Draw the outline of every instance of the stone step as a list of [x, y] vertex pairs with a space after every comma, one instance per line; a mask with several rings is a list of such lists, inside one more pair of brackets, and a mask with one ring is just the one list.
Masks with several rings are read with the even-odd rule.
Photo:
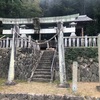
[[51, 65], [52, 64], [39, 64], [38, 68], [41, 67], [46, 68], [44, 67], [48, 68], [49, 67], [50, 69]]
[[50, 57], [44, 57], [40, 59], [42, 60], [46, 61], [44, 60], [49, 61], [50, 60], [51, 62], [52, 58], [53, 57], [48, 58]]
[[53, 57], [54, 51], [51, 51], [47, 50], [49, 51], [44, 51], [44, 52], [38, 65], [37, 69], [36, 69], [32, 79], [33, 81], [44, 82], [50, 82], [51, 76], [51, 66]]
[[46, 78], [48, 79], [44, 78], [33, 78], [32, 81], [39, 82], [50, 82], [50, 79]]
[[52, 53], [46, 53], [48, 54], [44, 53], [43, 56], [52, 56], [54, 54]]
[[50, 79], [51, 77], [51, 73], [50, 75], [46, 75], [38, 74], [34, 74], [33, 78], [46, 78]]
[[51, 59], [46, 59], [48, 58], [43, 59], [42, 57], [41, 62], [43, 61], [47, 62], [51, 62], [53, 60]]
[[39, 64], [51, 64], [51, 62], [41, 62], [40, 60]]
[[45, 64], [39, 64], [38, 69], [39, 67], [39, 66], [44, 67], [51, 67], [51, 64], [43, 63]]
[[49, 69], [50, 71], [51, 67], [47, 66], [49, 67], [45, 66], [39, 66], [38, 69]]
[[46, 75], [50, 74], [48, 75], [51, 75], [51, 72], [41, 71], [42, 72], [38, 71], [35, 71], [34, 75], [37, 74]]
[[53, 52], [52, 54], [46, 53], [48, 54], [44, 53], [43, 52], [43, 56], [48, 56], [49, 57], [53, 55]]
[[45, 72], [51, 72], [51, 69], [37, 69], [34, 71], [38, 72], [36, 71], [40, 72], [44, 71]]
[[55, 53], [53, 52], [44, 52], [43, 55], [53, 55]]
[[53, 54], [55, 52], [53, 51], [44, 51], [44, 54]]

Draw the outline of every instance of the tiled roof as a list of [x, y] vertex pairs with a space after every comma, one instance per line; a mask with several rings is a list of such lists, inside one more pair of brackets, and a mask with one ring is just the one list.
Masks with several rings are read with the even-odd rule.
[[92, 19], [86, 15], [82, 15], [78, 16], [75, 20], [76, 22], [81, 21], [93, 21], [93, 19]]

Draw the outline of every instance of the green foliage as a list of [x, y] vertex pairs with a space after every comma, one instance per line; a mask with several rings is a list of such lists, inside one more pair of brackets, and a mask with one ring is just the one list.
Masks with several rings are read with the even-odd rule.
[[36, 16], [34, 17], [38, 16], [37, 17], [41, 15], [42, 12], [40, 6], [39, 5], [39, 1], [37, 2], [38, 1], [31, 2], [27, 1], [29, 2], [26, 2], [22, 0], [0, 0], [0, 17], [5, 17], [12, 18], [16, 17], [14, 18], [25, 17], [32, 17]]
[[98, 56], [98, 53], [97, 48], [67, 48], [65, 52], [65, 57], [66, 61], [70, 60], [75, 61], [77, 60], [77, 57], [90, 58], [94, 58]]
[[76, 13], [85, 14], [92, 18], [94, 21], [92, 25], [87, 26], [86, 31], [85, 33], [91, 35], [97, 35], [100, 31], [100, 27], [99, 29], [100, 25], [100, 0], [0, 0], [0, 17], [15, 18], [13, 17], [17, 18], [21, 17], [26, 18], [27, 16], [27, 18], [47, 16], [60, 16], [74, 14]]
[[82, 15], [86, 15], [85, 14], [92, 18], [94, 21], [92, 25], [87, 26], [86, 30], [85, 30], [86, 32], [85, 33], [89, 35], [98, 35], [96, 34], [100, 33], [100, 27], [99, 29], [100, 25], [100, 0], [49, 0], [51, 1], [45, 0], [41, 0], [41, 5], [43, 12], [43, 16], [60, 16], [73, 14], [78, 13]]

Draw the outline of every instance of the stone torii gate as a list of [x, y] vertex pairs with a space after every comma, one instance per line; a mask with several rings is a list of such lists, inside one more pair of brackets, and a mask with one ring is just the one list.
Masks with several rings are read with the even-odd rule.
[[[70, 28], [63, 27], [63, 22], [62, 20], [58, 20], [57, 24], [57, 28], [47, 29], [40, 29], [40, 33], [42, 34], [43, 33], [47, 34], [45, 33], [54, 33], [58, 34], [58, 45], [59, 59], [59, 69], [60, 81], [60, 85], [58, 86], [63, 87], [69, 87], [69, 85], [66, 81], [66, 75], [65, 60], [65, 55], [64, 48], [63, 35], [67, 33], [75, 33], [75, 26], [69, 27]], [[14, 40], [15, 42], [15, 37], [14, 35], [16, 34], [13, 34], [13, 39], [12, 52], [11, 50], [12, 56], [11, 54], [12, 59], [9, 61], [12, 63], [13, 63], [13, 64], [12, 64], [10, 64], [9, 69], [9, 71], [10, 69], [12, 73], [9, 73], [8, 76], [8, 82], [9, 84], [13, 84], [14, 81], [14, 55], [15, 50], [14, 52], [15, 48], [14, 50], [15, 45]], [[19, 31], [20, 33], [18, 34], [24, 34], [22, 33], [29, 34], [34, 34], [35, 30], [33, 29], [19, 29]], [[11, 31], [12, 30], [3, 30], [3, 34], [12, 34]], [[13, 28], [17, 31], [15, 32], [18, 32], [16, 29], [17, 28]], [[9, 23], [10, 23], [8, 19], [7, 20]], [[4, 22], [7, 23], [6, 21]], [[74, 19], [75, 21], [75, 18]]]

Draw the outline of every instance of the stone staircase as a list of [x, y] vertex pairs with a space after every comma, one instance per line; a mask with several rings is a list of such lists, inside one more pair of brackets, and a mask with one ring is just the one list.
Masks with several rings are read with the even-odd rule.
[[54, 50], [45, 50], [42, 56], [37, 68], [34, 73], [32, 80], [32, 81], [45, 82], [50, 82], [51, 76], [51, 66], [54, 53]]

